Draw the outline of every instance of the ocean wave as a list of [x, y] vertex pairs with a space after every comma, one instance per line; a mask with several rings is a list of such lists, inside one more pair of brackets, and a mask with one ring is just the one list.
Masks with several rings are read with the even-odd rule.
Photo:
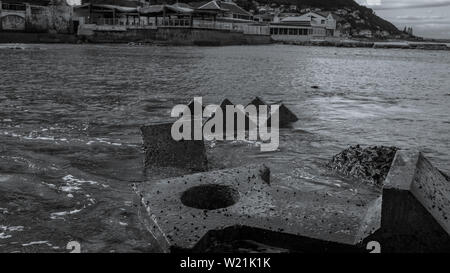
[[68, 193], [80, 191], [82, 188], [80, 187], [84, 184], [94, 185], [98, 185], [99, 183], [95, 181], [76, 178], [72, 175], [69, 175], [71, 174], [65, 176], [61, 179], [66, 183], [58, 188], [60, 190], [67, 193]]
[[78, 213], [82, 211], [82, 209], [76, 209], [69, 211], [55, 212], [50, 214], [50, 218], [53, 220], [60, 219], [64, 219], [63, 216], [70, 215], [72, 215]]
[[0, 225], [0, 239], [7, 239], [12, 237], [12, 235], [11, 234], [7, 234], [7, 232], [18, 232], [23, 231], [24, 227], [22, 226], [8, 226]]

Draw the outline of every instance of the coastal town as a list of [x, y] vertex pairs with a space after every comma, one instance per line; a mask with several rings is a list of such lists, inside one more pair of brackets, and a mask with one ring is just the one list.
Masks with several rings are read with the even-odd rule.
[[[147, 0], [83, 0], [73, 5], [64, 0], [0, 0], [0, 42], [19, 42], [21, 37], [34, 35], [36, 42], [44, 42], [53, 40], [67, 42], [164, 42], [171, 44], [218, 45], [243, 44], [265, 44], [273, 42], [296, 43], [336, 43], [352, 39], [366, 41], [394, 39], [421, 39], [413, 36], [413, 30], [410, 26], [401, 31], [388, 22], [376, 17], [371, 9], [349, 7], [326, 9], [307, 7], [300, 7], [296, 5], [261, 4], [253, 0], [247, 10], [231, 0], [216, 0], [184, 3], [178, 1], [174, 3], [155, 4]], [[10, 36], [9, 41], [5, 36]]]

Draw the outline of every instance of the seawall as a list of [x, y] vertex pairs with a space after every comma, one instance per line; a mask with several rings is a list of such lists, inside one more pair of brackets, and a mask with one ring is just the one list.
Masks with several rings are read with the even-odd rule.
[[0, 43], [77, 43], [78, 39], [76, 35], [70, 34], [62, 34], [40, 33], [36, 33], [14, 32], [0, 32]]
[[205, 45], [212, 46], [235, 45], [247, 45], [268, 44], [272, 42], [270, 35], [258, 35], [246, 34], [239, 32], [234, 32], [227, 30], [180, 28], [172, 28], [167, 27], [155, 29], [130, 29], [126, 31], [119, 30], [115, 31], [109, 31], [94, 30], [80, 33], [80, 39], [87, 42], [98, 43], [126, 43], [130, 42], [153, 43], [161, 43], [173, 45]]

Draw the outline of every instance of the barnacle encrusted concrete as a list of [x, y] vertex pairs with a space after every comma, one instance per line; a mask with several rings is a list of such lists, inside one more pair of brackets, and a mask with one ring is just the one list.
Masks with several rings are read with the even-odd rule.
[[293, 251], [318, 252], [343, 252], [367, 251], [364, 246], [373, 240], [381, 244], [381, 252], [450, 252], [450, 183], [447, 177], [432, 165], [426, 157], [418, 151], [399, 150], [396, 153], [385, 179], [381, 195], [365, 205], [355, 203], [355, 197], [323, 194], [319, 192], [304, 191], [300, 188], [286, 188], [279, 180], [271, 178], [269, 169], [263, 165], [253, 165], [230, 169], [218, 170], [147, 182], [134, 186], [140, 198], [140, 215], [146, 226], [157, 240], [163, 251], [191, 251], [198, 252], [220, 250], [220, 242], [233, 242], [241, 240], [250, 240], [271, 246], [283, 248]]
[[135, 185], [135, 189], [141, 199], [140, 215], [145, 225], [157, 240], [164, 252], [185, 250], [202, 252], [218, 237], [225, 240], [244, 239], [251, 239], [271, 245], [280, 245], [302, 251], [364, 251], [359, 243], [374, 230], [379, 227], [379, 220], [372, 211], [374, 206], [370, 206], [361, 212], [347, 204], [345, 200], [328, 197], [319, 198], [313, 195], [306, 195], [304, 192], [272, 186], [270, 180], [270, 171], [265, 165], [252, 165], [243, 167], [194, 174]]
[[396, 154], [389, 172], [384, 183], [382, 197], [381, 228], [368, 239], [379, 241], [384, 252], [450, 252], [450, 182], [438, 169], [434, 167], [424, 155], [418, 151], [413, 151], [398, 150]]
[[195, 171], [203, 171], [207, 170], [207, 162], [206, 151], [203, 140], [185, 140], [175, 141], [171, 134], [172, 122], [164, 123], [150, 125], [141, 127], [141, 130], [143, 138], [143, 144], [145, 152], [145, 167], [152, 167], [157, 166], [166, 167], [177, 167]]

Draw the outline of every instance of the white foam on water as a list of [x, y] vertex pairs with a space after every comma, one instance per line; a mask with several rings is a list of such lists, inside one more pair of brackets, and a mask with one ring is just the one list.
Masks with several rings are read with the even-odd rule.
[[89, 180], [85, 180], [77, 178], [76, 178], [72, 175], [68, 174], [70, 175], [67, 175], [62, 178], [65, 183], [66, 184], [62, 186], [61, 185], [59, 189], [64, 192], [70, 193], [72, 192], [76, 192], [80, 190], [81, 190], [81, 186], [84, 184], [97, 185], [98, 183], [99, 182]]
[[4, 44], [0, 44], [0, 49], [9, 49], [22, 50], [26, 49], [26, 48], [25, 44], [13, 43], [6, 43]]
[[46, 141], [59, 142], [68, 142], [68, 139], [66, 138], [59, 138], [52, 136], [34, 136], [30, 133], [29, 135], [24, 135], [18, 134], [13, 132], [3, 131], [3, 134], [12, 137], [16, 137], [25, 140], [37, 140]]
[[42, 181], [41, 183], [53, 189], [56, 189], [57, 188], [56, 185], [49, 183], [44, 182]]
[[50, 214], [50, 218], [54, 220], [57, 219], [65, 219], [61, 217], [68, 215], [72, 215], [78, 213], [82, 211], [82, 209], [77, 209], [69, 211], [55, 212]]
[[23, 247], [35, 245], [39, 245], [46, 244], [48, 246], [52, 246], [52, 244], [51, 244], [47, 241], [33, 241], [33, 242], [22, 244]]
[[96, 138], [97, 142], [102, 143], [104, 143], [109, 145], [118, 146], [122, 146], [122, 143], [118, 143], [109, 141], [103, 138]]
[[3, 232], [0, 232], [0, 239], [7, 239], [13, 237], [11, 235], [7, 235]]
[[56, 140], [55, 137], [51, 136], [49, 137], [35, 136], [37, 137], [29, 136], [24, 136], [23, 139], [30, 140], [41, 140], [50, 141], [54, 141]]
[[4, 239], [11, 238], [12, 236], [11, 234], [7, 234], [7, 232], [19, 232], [23, 231], [24, 227], [22, 226], [8, 226], [0, 225], [0, 231], [3, 231], [1, 232], [0, 233], [0, 239]]
[[72, 186], [68, 185], [70, 186], [61, 186], [59, 189], [64, 192], [75, 192], [81, 190], [81, 188], [77, 186]]

